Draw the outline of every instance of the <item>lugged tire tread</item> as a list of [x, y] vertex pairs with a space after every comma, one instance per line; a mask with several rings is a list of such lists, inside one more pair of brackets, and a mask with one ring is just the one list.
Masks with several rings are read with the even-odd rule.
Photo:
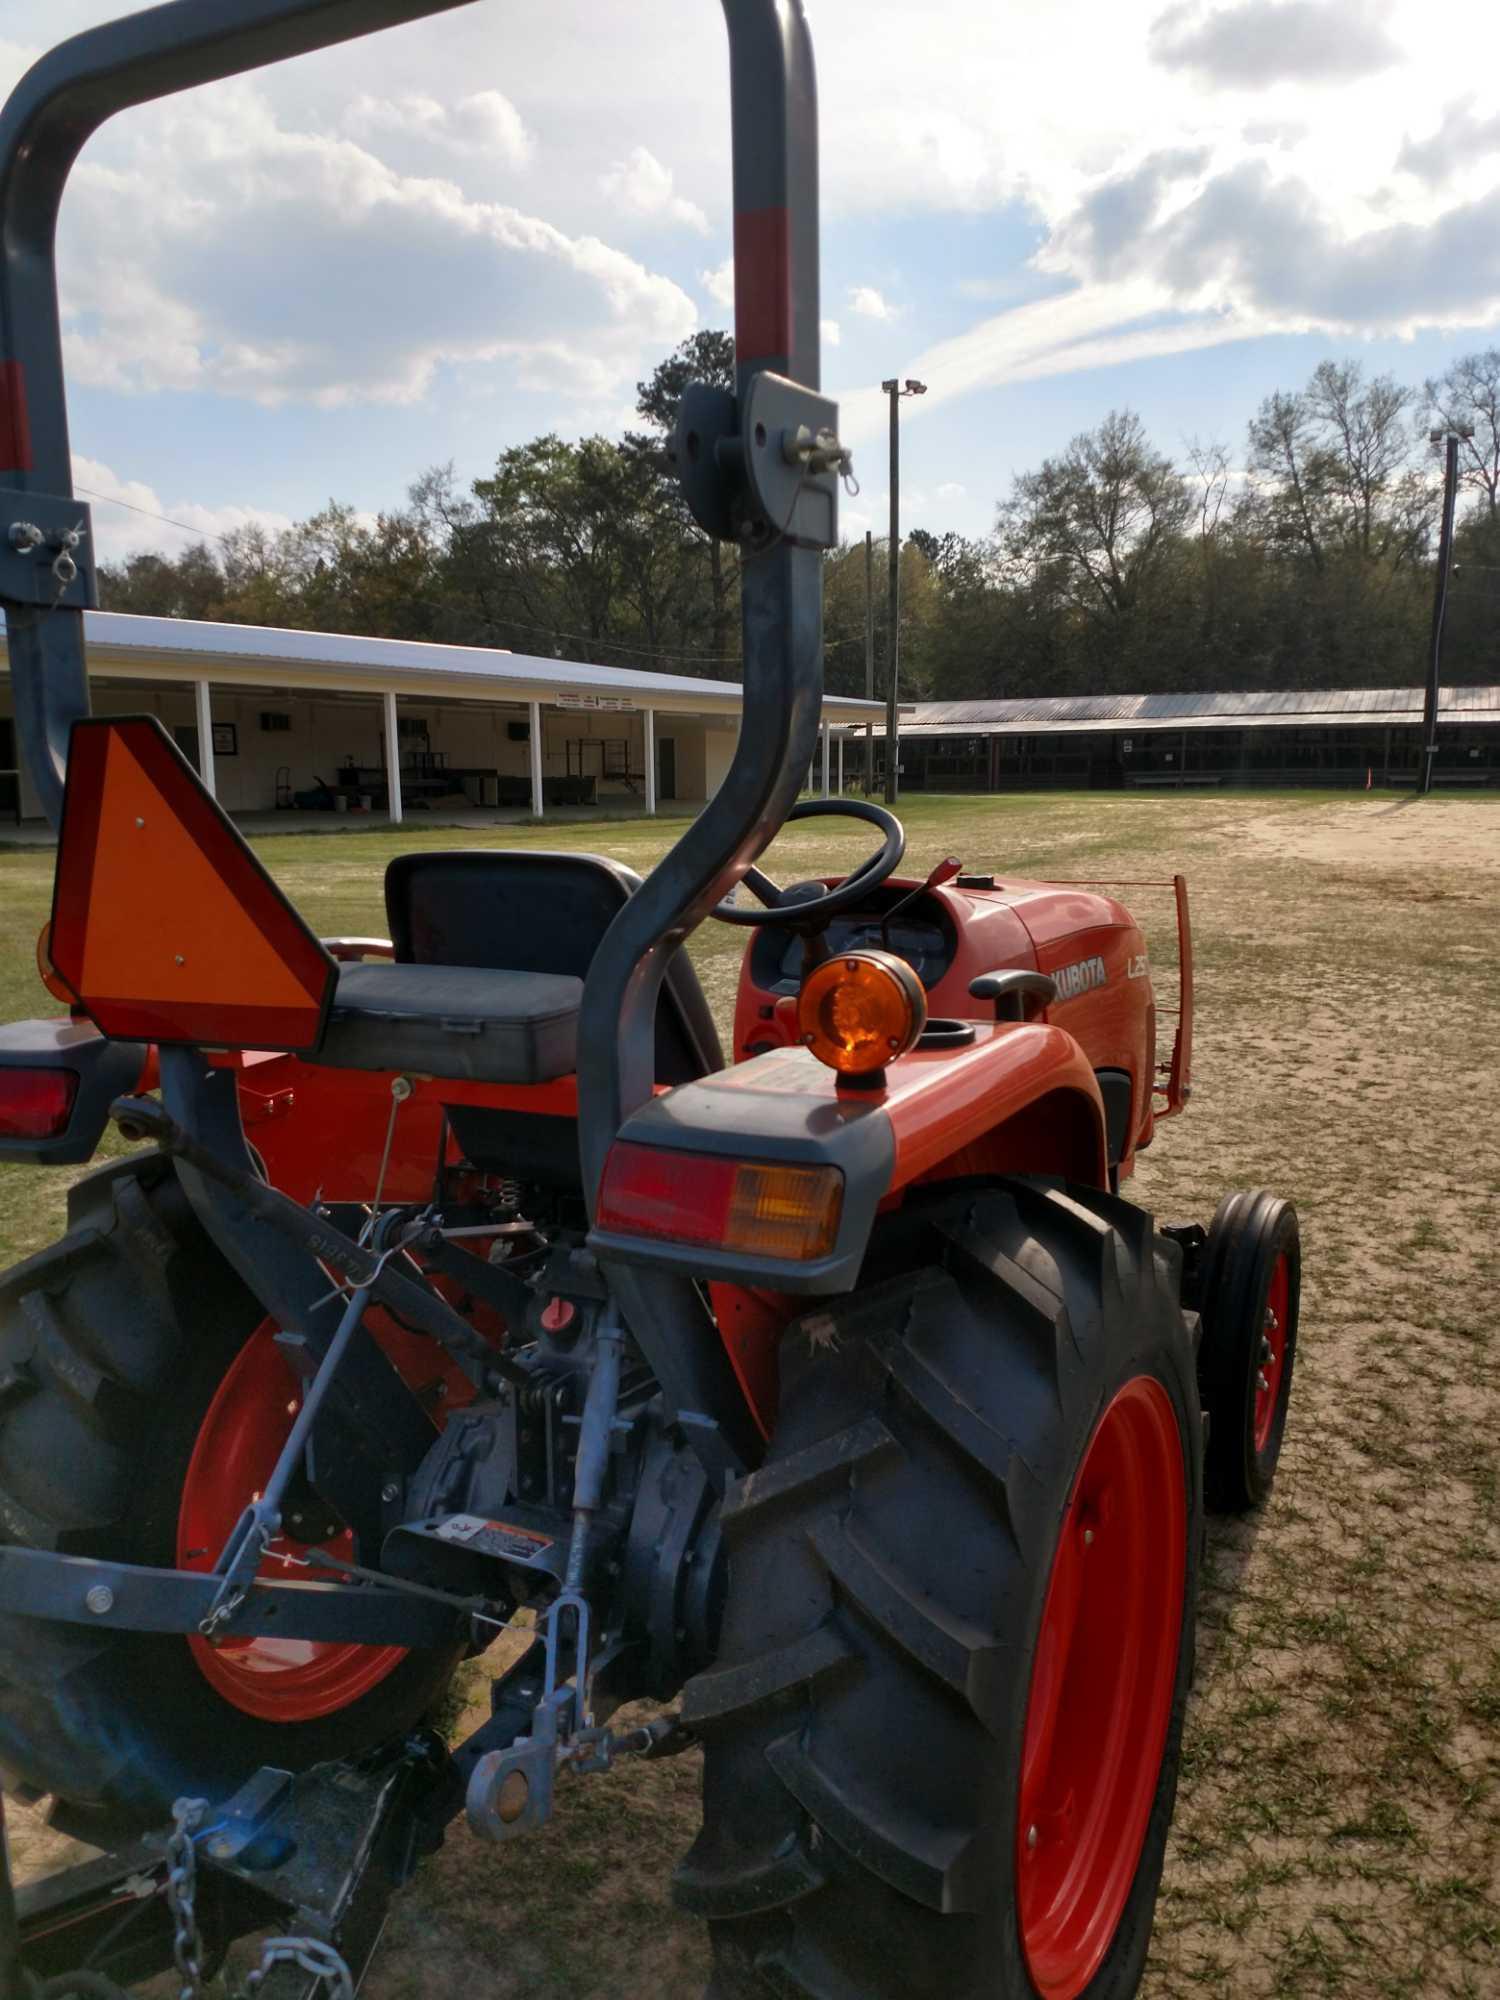
[[733, 1866], [697, 1867], [691, 1855], [680, 1865], [674, 1877], [674, 1897], [682, 1908], [707, 1919], [745, 1918], [787, 1906], [823, 1888], [828, 1880], [826, 1870], [808, 1853], [800, 1834], [790, 1836], [768, 1853], [743, 1856]]
[[703, 1734], [756, 1710], [769, 1707], [796, 1689], [813, 1689], [832, 1674], [847, 1670], [854, 1657], [850, 1643], [832, 1624], [822, 1624], [797, 1641], [738, 1666], [707, 1669], [686, 1684], [681, 1697], [682, 1725]]
[[820, 1520], [809, 1530], [810, 1540], [847, 1599], [915, 1663], [969, 1703], [985, 1721], [982, 1687], [984, 1663], [998, 1643], [995, 1637], [958, 1620], [886, 1564], [851, 1534], [847, 1520], [837, 1516]]
[[787, 1788], [824, 1832], [857, 1862], [913, 1900], [933, 1910], [948, 1911], [963, 1908], [967, 1889], [962, 1865], [971, 1843], [968, 1835], [927, 1827], [912, 1819], [898, 1825], [881, 1821], [871, 1809], [819, 1767], [793, 1732], [769, 1744], [766, 1758]]
[[847, 1486], [857, 1472], [872, 1470], [900, 1455], [900, 1444], [878, 1417], [870, 1416], [791, 1458], [745, 1476], [726, 1497], [721, 1512], [721, 1530], [730, 1545], [768, 1513], [795, 1506], [834, 1486]]
[[[679, 1879], [678, 1900], [712, 1918], [715, 2000], [880, 2000], [1034, 1992], [971, 1954], [1007, 1893], [995, 1862], [1012, 1836], [966, 1808], [981, 1759], [1016, 1754], [1020, 1685], [1003, 1620], [991, 1631], [994, 1579], [1028, 1577], [1055, 1534], [1060, 1447], [1047, 1440], [1086, 1436], [1116, 1344], [1140, 1339], [1173, 1384], [1187, 1451], [1198, 1441], [1190, 1340], [1149, 1217], [1116, 1197], [1047, 1180], [940, 1193], [885, 1237], [883, 1278], [783, 1341], [783, 1453], [746, 1484], [751, 1502], [730, 1529], [732, 1604], [736, 1564], [751, 1564], [732, 1639], [710, 1677], [768, 1674], [766, 1662], [831, 1629], [849, 1634], [853, 1656], [822, 1681], [783, 1676], [780, 1704], [723, 1705], [705, 1739], [705, 1825]], [[770, 1854], [797, 1851], [826, 1872], [826, 1882], [771, 1904]], [[1121, 1950], [1123, 1966], [1140, 1962], [1151, 1902]], [[847, 1440], [856, 1435], [876, 1445], [851, 1472]], [[763, 1653], [736, 1654], [762, 1631], [785, 1635]], [[1090, 1983], [1100, 2000], [1121, 2000], [1139, 1974], [1126, 1985]]]

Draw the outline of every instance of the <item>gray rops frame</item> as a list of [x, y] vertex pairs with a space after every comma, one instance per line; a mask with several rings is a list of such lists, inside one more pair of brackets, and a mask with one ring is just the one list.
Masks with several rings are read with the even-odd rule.
[[[0, 395], [9, 383], [15, 466], [0, 472], [0, 578], [22, 755], [51, 821], [60, 819], [70, 728], [89, 711], [82, 610], [95, 601], [87, 512], [73, 497], [54, 249], [56, 219], [70, 169], [87, 139], [117, 111], [384, 28], [440, 14], [470, 0], [175, 0], [73, 37], [37, 62], [0, 116]], [[820, 552], [738, 495], [738, 519], [747, 550], [742, 583], [744, 702], [739, 748], [720, 791], [625, 906], [600, 945], [586, 982], [579, 1036], [579, 1134], [585, 1189], [591, 1200], [609, 1147], [625, 1118], [651, 1098], [655, 1003], [670, 955], [755, 862], [791, 809], [816, 745], [822, 692]], [[730, 47], [738, 407], [782, 377], [778, 415], [826, 429], [832, 414], [819, 389], [819, 313], [816, 80], [801, 0], [722, 0]], [[678, 1412], [702, 1414], [700, 1451], [719, 1479], [749, 1443], [748, 1412], [698, 1293], [687, 1278], [613, 1265], [608, 1272], [626, 1316]], [[294, 1271], [200, 1175], [178, 1167], [207, 1228], [268, 1304], [307, 1305], [317, 1269]], [[244, 1155], [237, 1120], [193, 1051], [163, 1052], [164, 1096], [183, 1127], [231, 1155]], [[743, 487], [744, 440], [724, 436], [714, 452], [725, 486]], [[82, 526], [76, 577], [68, 577], [69, 530]], [[37, 528], [41, 544], [23, 548], [17, 522]]]

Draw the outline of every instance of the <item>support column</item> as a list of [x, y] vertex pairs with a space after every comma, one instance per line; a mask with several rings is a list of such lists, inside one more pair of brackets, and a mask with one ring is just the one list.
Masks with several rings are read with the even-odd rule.
[[840, 797], [844, 796], [845, 784], [845, 737], [842, 731], [837, 741], [837, 792]]
[[533, 817], [540, 820], [544, 817], [542, 706], [538, 700], [529, 703], [529, 756], [531, 787], [531, 808]]
[[830, 752], [831, 724], [826, 720], [822, 723], [821, 738], [821, 794], [824, 799], [830, 798]]
[[210, 796], [217, 797], [212, 733], [211, 692], [210, 682], [199, 680], [195, 684], [196, 721], [199, 752], [198, 761], [200, 778]]
[[647, 816], [655, 816], [658, 808], [658, 778], [656, 752], [655, 711], [647, 707], [643, 712], [643, 741], [645, 800], [645, 812]]
[[388, 794], [388, 817], [391, 824], [396, 825], [402, 823], [403, 811], [401, 789], [400, 748], [397, 718], [397, 698], [394, 692], [388, 690], [383, 696], [385, 754]]

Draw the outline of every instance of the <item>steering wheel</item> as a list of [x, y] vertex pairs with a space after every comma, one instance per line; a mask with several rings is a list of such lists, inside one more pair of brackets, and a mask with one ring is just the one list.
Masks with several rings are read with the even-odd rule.
[[751, 866], [742, 879], [765, 909], [742, 908], [727, 900], [716, 905], [711, 914], [721, 921], [735, 925], [820, 930], [831, 918], [858, 903], [899, 866], [905, 852], [905, 834], [901, 821], [890, 811], [862, 800], [832, 799], [800, 803], [787, 815], [787, 822], [840, 815], [860, 819], [878, 828], [883, 834], [882, 846], [833, 888], [793, 900], [761, 871]]

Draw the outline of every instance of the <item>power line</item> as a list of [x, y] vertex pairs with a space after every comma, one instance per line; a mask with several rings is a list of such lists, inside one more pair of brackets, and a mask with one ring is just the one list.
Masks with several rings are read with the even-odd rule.
[[228, 538], [223, 534], [191, 525], [159, 512], [124, 500], [112, 495], [104, 495], [75, 482], [75, 491], [97, 501], [126, 509], [140, 515], [178, 528], [201, 539], [211, 539], [229, 547]]
[[[563, 630], [551, 626], [534, 624], [506, 617], [500, 622], [513, 631], [535, 633], [555, 640], [569, 640], [587, 647], [600, 647], [631, 652], [661, 659], [673, 659], [688, 663], [731, 666], [737, 663], [732, 656], [719, 653], [694, 652], [683, 649], [644, 646], [631, 639], [615, 640]], [[75, 482], [75, 491], [97, 501], [116, 506], [198, 537], [213, 540], [227, 548], [232, 546], [229, 537], [219, 532], [196, 527], [152, 509], [95, 491]], [[434, 609], [443, 609], [441, 601], [427, 597], [414, 597], [407, 601]], [[856, 643], [850, 638], [824, 639], [824, 650]]]

